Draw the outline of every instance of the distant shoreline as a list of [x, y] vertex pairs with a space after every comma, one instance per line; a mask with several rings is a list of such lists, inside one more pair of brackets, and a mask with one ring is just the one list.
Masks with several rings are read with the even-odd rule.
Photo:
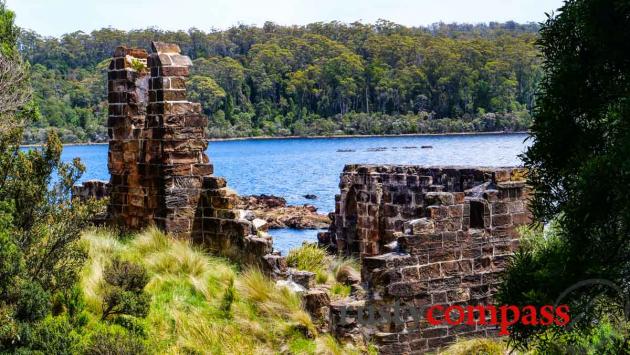
[[[456, 136], [479, 135], [500, 135], [523, 134], [527, 134], [529, 131], [515, 131], [511, 132], [501, 131], [492, 131], [490, 132], [463, 132], [441, 133], [420, 133], [398, 134], [366, 135], [326, 135], [304, 136], [266, 136], [244, 137], [218, 138], [209, 138], [207, 142], [235, 141], [252, 140], [265, 140], [288, 139], [330, 139], [353, 138], [368, 138], [391, 137], [413, 137], [436, 136]], [[82, 143], [64, 143], [63, 146], [79, 146], [102, 145], [110, 144], [107, 142], [86, 142]], [[40, 143], [38, 144], [33, 144], [21, 145], [22, 148], [39, 147], [43, 145]]]

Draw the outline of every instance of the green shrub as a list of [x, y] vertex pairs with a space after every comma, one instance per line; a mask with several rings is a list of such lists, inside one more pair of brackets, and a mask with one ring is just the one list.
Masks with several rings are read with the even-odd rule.
[[220, 308], [221, 312], [223, 312], [226, 317], [229, 318], [231, 317], [231, 308], [236, 296], [236, 291], [234, 285], [234, 281], [232, 278], [222, 298]]
[[102, 320], [106, 319], [111, 316], [116, 315], [129, 315], [133, 316], [144, 317], [148, 314], [150, 303], [150, 296], [144, 292], [144, 288], [148, 282], [148, 276], [145, 268], [138, 264], [118, 259], [114, 259], [111, 265], [105, 268], [103, 277], [106, 283], [102, 308]]
[[101, 326], [90, 335], [86, 346], [85, 353], [87, 354], [102, 355], [126, 355], [147, 354], [149, 353], [145, 344], [142, 339], [129, 333], [120, 327], [114, 326]]
[[49, 293], [45, 291], [39, 283], [32, 281], [23, 281], [19, 286], [19, 295], [17, 296], [16, 307], [16, 318], [23, 321], [35, 321], [44, 318], [50, 310], [51, 305], [50, 302], [50, 297]]
[[27, 346], [30, 351], [40, 351], [45, 354], [56, 354], [60, 355], [69, 354], [75, 354], [80, 351], [81, 343], [81, 338], [66, 316], [59, 316], [55, 317], [49, 316], [37, 324], [32, 331], [28, 335]]
[[315, 244], [303, 244], [301, 247], [290, 250], [287, 256], [287, 262], [289, 266], [294, 267], [298, 269], [317, 273], [326, 270], [328, 258], [326, 251]]
[[556, 355], [566, 354], [605, 355], [630, 354], [630, 339], [629, 334], [630, 324], [623, 321], [619, 321], [613, 322], [605, 319], [598, 324], [594, 324], [592, 328], [583, 330], [578, 328], [568, 332], [559, 332], [549, 331], [537, 335], [533, 338], [530, 348], [538, 354], [549, 354]]

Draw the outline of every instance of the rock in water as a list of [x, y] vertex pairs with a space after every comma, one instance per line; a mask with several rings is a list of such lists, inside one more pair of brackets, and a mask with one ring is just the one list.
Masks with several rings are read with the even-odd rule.
[[316, 195], [312, 194], [307, 194], [303, 196], [306, 199], [314, 200], [318, 198]]
[[252, 211], [256, 217], [266, 220], [268, 224], [267, 228], [282, 228], [311, 229], [317, 229], [328, 228], [331, 222], [328, 216], [317, 213], [317, 207], [307, 204], [300, 206], [287, 206], [285, 198], [267, 195], [254, 195], [250, 196], [240, 196], [237, 207], [245, 211]]

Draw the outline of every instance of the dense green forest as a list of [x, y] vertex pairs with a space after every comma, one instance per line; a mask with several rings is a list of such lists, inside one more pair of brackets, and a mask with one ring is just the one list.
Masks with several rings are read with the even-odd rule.
[[43, 37], [31, 31], [22, 30], [19, 37], [19, 51], [30, 64], [32, 86], [40, 116], [25, 132], [25, 143], [42, 142], [47, 128], [56, 127], [64, 142], [103, 141], [107, 139], [105, 126], [107, 111], [104, 78], [107, 61], [115, 47], [121, 45], [148, 48], [151, 41], [158, 40], [178, 43], [195, 64], [189, 87], [190, 99], [202, 102], [206, 114], [210, 117], [209, 132], [210, 137], [358, 134], [381, 134], [524, 130], [529, 128], [535, 88], [541, 77], [540, 61], [535, 44], [538, 34], [538, 24], [494, 23], [477, 25], [437, 24], [427, 27], [405, 27], [385, 20], [372, 24], [331, 22], [289, 27], [268, 23], [261, 27], [240, 25], [224, 31], [203, 32], [197, 29], [174, 32], [149, 29], [126, 32], [109, 28], [90, 33], [76, 32], [57, 38]]

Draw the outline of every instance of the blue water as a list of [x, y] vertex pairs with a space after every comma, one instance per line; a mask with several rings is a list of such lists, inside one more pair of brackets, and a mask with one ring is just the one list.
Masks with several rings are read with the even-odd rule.
[[[338, 191], [339, 176], [345, 164], [364, 163], [395, 164], [440, 165], [508, 166], [522, 164], [518, 156], [526, 149], [525, 134], [492, 134], [488, 135], [462, 135], [339, 138], [248, 140], [210, 142], [207, 153], [215, 167], [215, 175], [226, 177], [229, 186], [242, 195], [265, 193], [284, 197], [291, 204], [314, 204], [323, 214], [334, 210], [334, 196]], [[107, 169], [107, 145], [65, 146], [62, 158], [67, 161], [79, 156], [87, 168], [82, 180], [95, 179], [107, 180], [109, 176]], [[301, 244], [301, 240], [314, 240], [316, 231], [300, 232], [286, 230], [271, 232], [276, 240], [274, 244], [286, 252], [285, 244]], [[315, 194], [318, 198], [314, 200], [304, 199], [305, 194]], [[421, 146], [432, 146], [432, 149], [421, 149]]]

